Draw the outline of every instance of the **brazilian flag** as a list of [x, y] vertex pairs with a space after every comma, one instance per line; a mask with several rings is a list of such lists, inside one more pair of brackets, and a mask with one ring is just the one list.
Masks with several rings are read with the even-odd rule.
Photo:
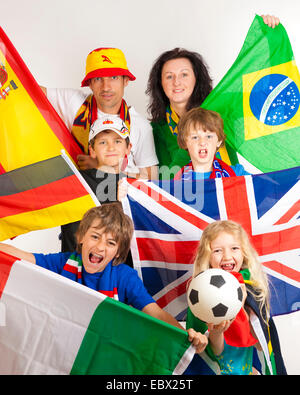
[[245, 159], [262, 172], [269, 172], [300, 166], [300, 93], [300, 75], [294, 60], [292, 48], [286, 31], [281, 23], [273, 29], [265, 24], [260, 16], [256, 15], [250, 28], [242, 48], [235, 62], [227, 73], [203, 103], [201, 107], [219, 112], [224, 121], [224, 129], [226, 136], [226, 143], [235, 151], [242, 155]]

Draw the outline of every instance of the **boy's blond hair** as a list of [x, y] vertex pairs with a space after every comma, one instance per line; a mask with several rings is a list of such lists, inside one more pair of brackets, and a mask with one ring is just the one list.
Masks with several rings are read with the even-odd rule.
[[251, 244], [246, 232], [239, 223], [229, 220], [224, 220], [222, 221], [216, 221], [208, 225], [203, 232], [198, 246], [194, 262], [193, 277], [210, 268], [211, 247], [210, 246], [212, 241], [222, 232], [232, 234], [240, 243], [244, 259], [241, 269], [248, 269], [250, 273], [250, 281], [252, 281], [252, 286], [255, 292], [253, 295], [255, 299], [259, 302], [261, 311], [265, 307], [268, 313], [269, 309], [269, 289], [267, 277], [263, 270], [257, 253]]
[[118, 245], [118, 250], [116, 256], [113, 261], [113, 265], [117, 265], [124, 262], [126, 259], [130, 248], [130, 244], [133, 233], [133, 227], [132, 220], [123, 212], [121, 204], [118, 202], [113, 202], [115, 203], [104, 204], [100, 206], [92, 208], [86, 212], [81, 221], [76, 233], [77, 247], [77, 252], [81, 253], [82, 246], [79, 242], [84, 236], [95, 220], [99, 220], [98, 228], [103, 229], [105, 233], [111, 233]]
[[222, 146], [224, 143], [226, 137], [224, 133], [224, 126], [223, 121], [221, 117], [217, 112], [198, 107], [192, 109], [187, 112], [181, 117], [177, 127], [178, 129], [178, 134], [177, 139], [179, 147], [186, 150], [186, 140], [192, 128], [193, 129], [201, 128], [205, 131], [215, 132]]

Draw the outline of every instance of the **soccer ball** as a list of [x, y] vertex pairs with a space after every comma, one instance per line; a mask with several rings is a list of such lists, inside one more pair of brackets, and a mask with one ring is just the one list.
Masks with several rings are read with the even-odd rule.
[[190, 283], [187, 294], [188, 304], [190, 309], [195, 316], [206, 323], [218, 324], [224, 320], [230, 320], [236, 317], [242, 306], [243, 296], [242, 289], [237, 279], [231, 274], [221, 269], [209, 269], [197, 275]]

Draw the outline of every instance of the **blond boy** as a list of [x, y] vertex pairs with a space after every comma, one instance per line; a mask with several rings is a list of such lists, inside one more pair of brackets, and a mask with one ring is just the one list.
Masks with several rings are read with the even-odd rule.
[[191, 110], [184, 114], [181, 118], [178, 125], [178, 143], [179, 147], [187, 150], [191, 158], [191, 162], [180, 170], [173, 179], [199, 179], [216, 178], [236, 176], [250, 174], [245, 171], [242, 165], [238, 164], [233, 166], [230, 166], [216, 156], [217, 151], [225, 142], [225, 138], [223, 121], [218, 113], [198, 107]]

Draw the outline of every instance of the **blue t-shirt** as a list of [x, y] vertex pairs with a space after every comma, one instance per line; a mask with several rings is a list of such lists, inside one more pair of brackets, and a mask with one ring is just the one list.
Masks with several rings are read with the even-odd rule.
[[[65, 277], [82, 284], [90, 288], [141, 310], [150, 303], [156, 302], [149, 294], [145, 288], [143, 283], [134, 269], [125, 264], [120, 264], [116, 266], [112, 266], [112, 261], [108, 263], [108, 264], [102, 272], [91, 274], [85, 271], [83, 264], [80, 281], [75, 274], [67, 270], [65, 266], [68, 260], [73, 253], [68, 252], [66, 253], [42, 254], [34, 254], [37, 265], [59, 274]], [[81, 260], [81, 256], [78, 254], [74, 255]]]
[[228, 345], [224, 340], [224, 350], [220, 355], [216, 357], [219, 363], [222, 375], [252, 375], [253, 357], [253, 347], [235, 347]]
[[[222, 375], [248, 375], [252, 374], [253, 356], [253, 346], [247, 347], [236, 347], [228, 345], [224, 339], [224, 350], [219, 356], [215, 356], [209, 343], [205, 351], [211, 359], [218, 361]], [[200, 320], [193, 314], [188, 307], [187, 315], [186, 328], [192, 328], [197, 331], [203, 333], [207, 330], [207, 326], [204, 322]], [[199, 370], [201, 372], [202, 365], [198, 362], [197, 363], [197, 358], [194, 358], [193, 362], [190, 366], [188, 373], [191, 374], [199, 374]]]
[[[236, 176], [242, 176], [251, 174], [247, 172], [241, 164], [235, 164], [237, 165], [230, 166], [233, 170], [234, 171]], [[195, 179], [209, 179], [211, 174], [211, 172], [204, 172], [206, 173], [192, 171], [192, 178]]]

